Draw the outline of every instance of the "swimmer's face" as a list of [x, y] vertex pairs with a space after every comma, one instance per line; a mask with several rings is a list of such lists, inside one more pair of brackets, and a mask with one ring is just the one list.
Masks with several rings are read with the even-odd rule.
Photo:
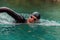
[[32, 15], [32, 16], [28, 18], [28, 22], [31, 23], [33, 23], [38, 20], [35, 16]]

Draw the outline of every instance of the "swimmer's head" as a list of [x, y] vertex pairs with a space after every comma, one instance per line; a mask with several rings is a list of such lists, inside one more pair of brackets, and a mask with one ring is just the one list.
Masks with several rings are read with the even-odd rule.
[[40, 13], [38, 12], [34, 12], [33, 11], [32, 16], [34, 16], [38, 19], [40, 19]]
[[34, 22], [40, 19], [40, 13], [38, 12], [33, 12], [31, 16], [29, 17], [27, 21], [31, 23], [35, 23]]

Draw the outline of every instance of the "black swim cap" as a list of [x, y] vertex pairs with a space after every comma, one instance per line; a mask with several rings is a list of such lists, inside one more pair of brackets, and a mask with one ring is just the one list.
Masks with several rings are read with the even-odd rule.
[[38, 12], [33, 12], [33, 14], [31, 15], [33, 15], [38, 19], [40, 19], [40, 13]]

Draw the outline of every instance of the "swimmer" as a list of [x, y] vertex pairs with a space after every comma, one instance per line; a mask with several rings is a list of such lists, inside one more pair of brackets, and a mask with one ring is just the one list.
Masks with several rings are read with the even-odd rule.
[[23, 16], [18, 14], [11, 9], [6, 7], [1, 7], [0, 9], [0, 13], [5, 12], [10, 15], [10, 16], [16, 20], [16, 23], [34, 23], [34, 22], [39, 20], [40, 18], [40, 13], [36, 12], [33, 12], [31, 16], [26, 20]]

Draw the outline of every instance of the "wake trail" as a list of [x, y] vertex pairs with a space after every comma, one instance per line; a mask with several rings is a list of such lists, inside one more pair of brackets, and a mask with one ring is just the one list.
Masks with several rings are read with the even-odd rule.
[[60, 26], [60, 23], [53, 20], [50, 21], [45, 19], [40, 19], [39, 22], [41, 23], [36, 23], [35, 25], [47, 26]]

